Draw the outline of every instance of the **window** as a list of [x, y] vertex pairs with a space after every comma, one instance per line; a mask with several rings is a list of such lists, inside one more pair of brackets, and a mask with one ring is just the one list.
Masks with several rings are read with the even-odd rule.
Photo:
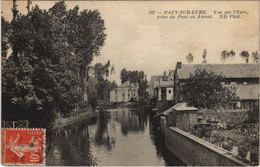
[[128, 94], [128, 99], [130, 99], [130, 94]]
[[125, 96], [124, 92], [123, 95], [122, 93], [123, 97]]
[[136, 96], [134, 92], [133, 96]]
[[128, 89], [128, 92], [130, 92], [130, 89]]
[[166, 87], [162, 87], [164, 88], [161, 88], [161, 100], [166, 100]]
[[117, 93], [117, 89], [115, 89], [115, 93]]
[[132, 90], [135, 92], [135, 89]]
[[171, 94], [171, 90], [169, 90], [168, 93]]

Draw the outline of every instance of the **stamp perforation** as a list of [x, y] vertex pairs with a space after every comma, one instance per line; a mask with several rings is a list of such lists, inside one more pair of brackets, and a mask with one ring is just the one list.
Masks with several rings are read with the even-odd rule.
[[[2, 165], [11, 166], [42, 166], [46, 164], [45, 152], [46, 146], [46, 129], [42, 128], [2, 128], [1, 132], [2, 136], [1, 140], [2, 142]], [[25, 156], [30, 156], [30, 158], [26, 158]], [[23, 161], [28, 161], [30, 159], [30, 162], [25, 162]], [[40, 155], [41, 159], [38, 159]], [[12, 157], [7, 157], [11, 155]], [[15, 136], [15, 139], [12, 138]], [[32, 162], [37, 162], [35, 163]]]

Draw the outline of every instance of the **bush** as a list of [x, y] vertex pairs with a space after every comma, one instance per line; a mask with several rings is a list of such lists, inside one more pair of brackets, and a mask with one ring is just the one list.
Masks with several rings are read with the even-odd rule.
[[90, 95], [89, 98], [89, 103], [91, 107], [95, 109], [97, 106], [97, 97], [94, 95]]
[[247, 112], [248, 116], [248, 119], [244, 121], [247, 123], [258, 123], [259, 121], [259, 109], [257, 108], [256, 110], [255, 106], [253, 111], [249, 111]]
[[245, 158], [246, 158], [246, 155], [248, 151], [246, 147], [240, 147], [238, 151], [240, 157]]
[[255, 151], [253, 152], [251, 152], [250, 157], [251, 161], [254, 163], [258, 164], [259, 162], [259, 152]]

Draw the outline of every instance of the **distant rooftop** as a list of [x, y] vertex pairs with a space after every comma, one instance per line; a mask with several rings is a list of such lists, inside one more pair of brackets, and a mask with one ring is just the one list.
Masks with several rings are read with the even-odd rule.
[[137, 89], [139, 86], [139, 84], [137, 83], [130, 83], [130, 81], [127, 81], [122, 84], [117, 87], [120, 88], [130, 87], [130, 84], [132, 88], [136, 87]]
[[195, 107], [188, 107], [186, 103], [179, 103], [175, 105], [162, 113], [162, 115], [167, 115], [171, 112], [174, 111], [196, 111], [199, 109]]
[[151, 78], [149, 84], [150, 85], [154, 85], [156, 81], [158, 81], [163, 77], [160, 75], [158, 76], [151, 76]]
[[174, 81], [157, 81], [154, 83], [155, 87], [173, 87], [174, 85]]
[[236, 92], [235, 92], [237, 96], [238, 96], [240, 100], [246, 100], [250, 99], [252, 100], [259, 99], [259, 85], [257, 84], [252, 84], [242, 85], [238, 84], [240, 85], [233, 85], [231, 86], [237, 88]]
[[185, 79], [189, 78], [190, 74], [190, 73], [194, 73], [197, 69], [204, 69], [208, 71], [211, 71], [218, 75], [221, 74], [225, 77], [228, 78], [259, 78], [259, 65], [257, 64], [182, 64], [180, 68], [181, 69], [177, 69], [177, 73], [178, 73], [180, 79]]

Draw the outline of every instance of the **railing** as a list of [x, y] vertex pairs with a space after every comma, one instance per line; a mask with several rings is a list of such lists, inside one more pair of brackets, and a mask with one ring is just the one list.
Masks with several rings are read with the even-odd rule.
[[17, 121], [2, 121], [2, 128], [28, 128], [29, 122], [28, 120], [21, 120]]

